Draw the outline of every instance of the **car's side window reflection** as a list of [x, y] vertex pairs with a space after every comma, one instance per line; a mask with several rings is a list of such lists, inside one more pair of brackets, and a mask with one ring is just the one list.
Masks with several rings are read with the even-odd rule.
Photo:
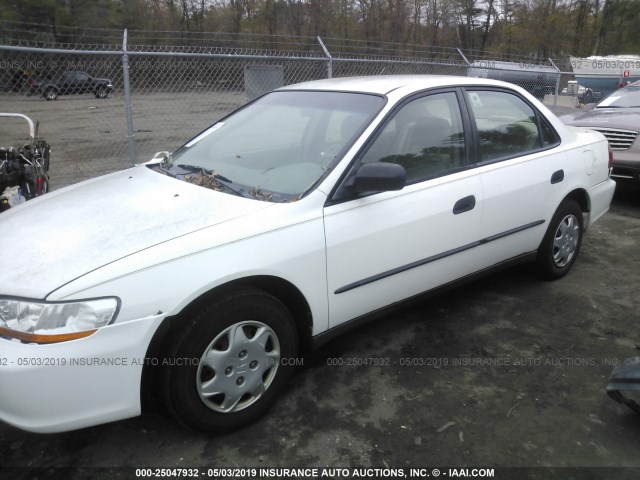
[[[510, 93], [495, 91], [469, 91], [466, 96], [474, 117], [479, 137], [479, 162], [490, 161], [524, 154], [538, 150], [542, 147], [536, 112], [520, 98]], [[547, 132], [545, 136], [545, 146], [549, 144], [551, 135]]]
[[465, 142], [460, 111], [455, 93], [451, 92], [431, 95], [414, 100], [402, 107], [385, 127], [361, 159], [361, 163], [378, 162], [387, 162], [400, 164], [405, 168], [407, 176], [407, 184], [445, 174], [464, 165], [465, 157]]

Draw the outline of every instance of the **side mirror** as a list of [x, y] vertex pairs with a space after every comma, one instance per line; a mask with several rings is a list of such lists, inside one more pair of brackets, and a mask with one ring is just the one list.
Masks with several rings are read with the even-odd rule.
[[384, 162], [376, 162], [372, 163], [366, 163], [360, 166], [348, 185], [350, 191], [358, 193], [371, 192], [396, 191], [403, 189], [406, 184], [406, 171], [402, 166], [397, 164]]

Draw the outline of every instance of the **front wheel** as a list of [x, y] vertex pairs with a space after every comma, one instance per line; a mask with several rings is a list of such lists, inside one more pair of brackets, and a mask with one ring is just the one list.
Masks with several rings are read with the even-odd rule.
[[94, 93], [95, 97], [101, 99], [103, 99], [107, 97], [108, 95], [108, 90], [104, 87], [99, 87]]
[[163, 382], [165, 402], [177, 419], [187, 426], [200, 431], [221, 432], [239, 428], [258, 419], [268, 410], [285, 388], [295, 362], [283, 361], [295, 357], [298, 351], [296, 330], [290, 313], [280, 301], [268, 294], [258, 290], [247, 289], [233, 292], [197, 312], [179, 326], [164, 361]]
[[537, 253], [537, 266], [540, 273], [547, 279], [557, 279], [567, 274], [577, 258], [581, 244], [583, 232], [583, 213], [578, 203], [573, 199], [565, 199], [558, 208], [553, 217]]

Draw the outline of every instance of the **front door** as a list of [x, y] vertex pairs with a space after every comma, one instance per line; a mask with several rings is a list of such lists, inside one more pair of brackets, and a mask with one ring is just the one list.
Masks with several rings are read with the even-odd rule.
[[478, 262], [474, 243], [478, 238], [483, 204], [481, 179], [475, 171], [467, 168], [467, 150], [458, 99], [455, 91], [444, 91], [412, 99], [395, 112], [378, 131], [375, 138], [357, 158], [353, 169], [367, 162], [389, 162], [401, 164], [407, 172], [407, 185], [401, 191], [372, 193], [358, 198], [346, 196], [325, 207], [324, 215], [327, 256], [328, 291], [330, 314], [330, 327], [451, 281], [474, 271]]

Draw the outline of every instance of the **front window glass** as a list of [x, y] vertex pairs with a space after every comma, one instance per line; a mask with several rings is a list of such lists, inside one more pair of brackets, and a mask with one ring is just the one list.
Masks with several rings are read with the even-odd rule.
[[362, 158], [360, 163], [379, 162], [397, 163], [405, 168], [408, 184], [452, 173], [465, 165], [465, 147], [463, 126], [459, 107], [455, 93], [450, 92], [430, 95], [416, 99], [403, 106], [387, 124]]
[[314, 91], [272, 92], [212, 126], [176, 151], [158, 169], [177, 178], [209, 188], [267, 201], [291, 201], [299, 198], [313, 186], [327, 170], [331, 169], [384, 104], [384, 97], [366, 94]]

